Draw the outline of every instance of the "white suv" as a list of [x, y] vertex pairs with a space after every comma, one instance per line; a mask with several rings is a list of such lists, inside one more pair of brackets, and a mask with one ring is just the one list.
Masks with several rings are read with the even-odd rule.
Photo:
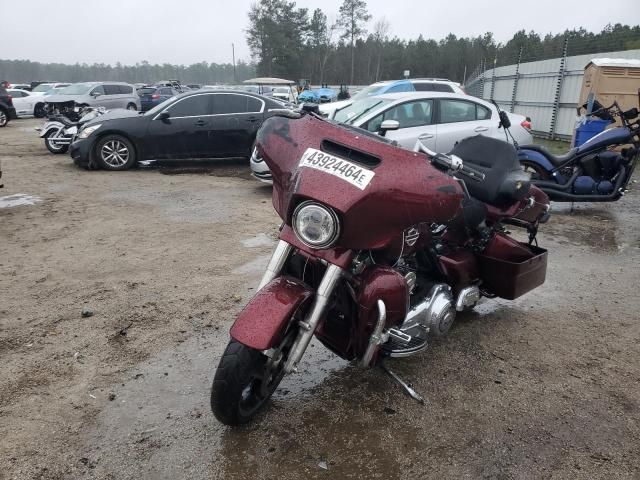
[[350, 105], [354, 102], [370, 96], [395, 93], [416, 92], [414, 91], [424, 92], [429, 91], [447, 93], [466, 94], [460, 84], [446, 79], [430, 78], [395, 80], [378, 82], [364, 88], [347, 100], [322, 104], [320, 106], [320, 112], [329, 118], [333, 118], [336, 112]]

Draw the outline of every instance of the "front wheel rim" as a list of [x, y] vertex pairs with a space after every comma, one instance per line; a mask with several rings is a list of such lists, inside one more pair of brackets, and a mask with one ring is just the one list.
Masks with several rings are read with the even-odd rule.
[[7, 122], [7, 118], [6, 114], [2, 111], [0, 111], [0, 126], [4, 126]]
[[101, 148], [101, 158], [109, 166], [118, 168], [127, 164], [130, 154], [128, 147], [122, 142], [118, 140], [109, 140]]

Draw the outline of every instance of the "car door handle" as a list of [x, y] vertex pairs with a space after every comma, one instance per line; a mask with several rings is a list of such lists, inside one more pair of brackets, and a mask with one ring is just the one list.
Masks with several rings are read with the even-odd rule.
[[247, 121], [252, 123], [258, 121], [258, 117], [253, 116], [248, 118], [247, 117]]
[[204, 126], [208, 123], [206, 122], [205, 121], [200, 119], [195, 122], [195, 126]]
[[483, 132], [488, 130], [488, 127], [479, 126], [474, 129], [475, 132]]
[[433, 138], [435, 136], [432, 134], [426, 133], [421, 135], [417, 138], [420, 140], [425, 140]]

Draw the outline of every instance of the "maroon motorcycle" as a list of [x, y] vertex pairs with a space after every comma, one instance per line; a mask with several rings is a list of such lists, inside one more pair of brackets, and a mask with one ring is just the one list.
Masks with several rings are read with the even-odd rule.
[[[408, 357], [424, 350], [430, 337], [447, 334], [457, 313], [474, 307], [482, 296], [514, 299], [544, 283], [548, 254], [535, 242], [538, 225], [548, 219], [549, 200], [545, 194], [530, 184], [528, 175], [521, 169], [515, 149], [506, 142], [480, 136], [463, 139], [449, 155], [400, 149], [382, 136], [330, 122], [310, 113], [292, 113], [267, 119], [258, 134], [257, 149], [273, 174], [273, 205], [283, 221], [279, 240], [256, 294], [240, 314], [231, 329], [231, 339], [218, 366], [212, 386], [211, 407], [218, 420], [231, 426], [247, 422], [265, 405], [285, 374], [294, 372], [313, 336], [340, 357], [366, 367], [381, 365], [418, 401], [421, 397], [382, 363], [386, 357]], [[514, 225], [528, 230], [529, 242], [518, 242], [505, 229]], [[397, 122], [385, 121], [382, 130], [397, 128]]]

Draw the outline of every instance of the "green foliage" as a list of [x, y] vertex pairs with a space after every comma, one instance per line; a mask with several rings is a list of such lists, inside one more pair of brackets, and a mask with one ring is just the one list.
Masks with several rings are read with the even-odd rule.
[[[15, 83], [38, 81], [73, 82], [88, 81], [104, 81], [113, 80], [135, 83], [151, 83], [162, 80], [178, 79], [185, 83], [213, 84], [234, 82], [233, 66], [229, 64], [219, 64], [203, 62], [187, 66], [166, 64], [151, 64], [145, 61], [132, 65], [123, 65], [118, 62], [115, 66], [103, 64], [80, 64], [70, 65], [58, 63], [51, 63], [47, 64], [25, 60], [0, 60], [0, 79], [6, 79]], [[237, 77], [238, 81], [251, 78], [256, 74], [254, 66], [241, 61], [236, 66]]]

